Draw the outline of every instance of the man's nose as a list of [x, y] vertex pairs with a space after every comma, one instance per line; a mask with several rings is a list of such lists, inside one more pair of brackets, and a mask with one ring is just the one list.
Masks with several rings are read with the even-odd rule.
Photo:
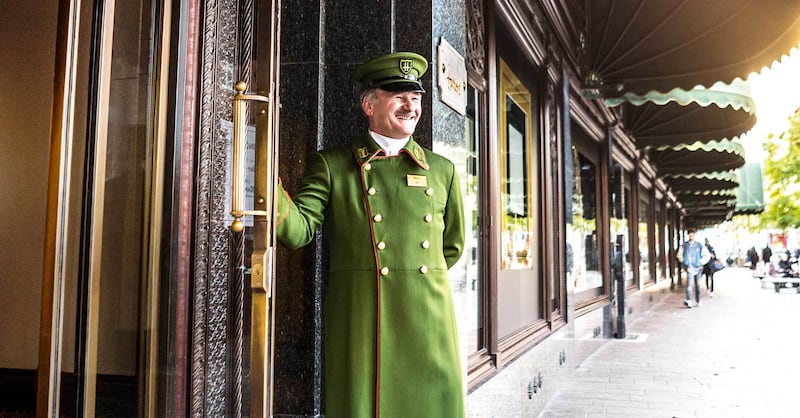
[[405, 108], [411, 108], [413, 105], [413, 101], [410, 97], [406, 97], [401, 100], [401, 105]]

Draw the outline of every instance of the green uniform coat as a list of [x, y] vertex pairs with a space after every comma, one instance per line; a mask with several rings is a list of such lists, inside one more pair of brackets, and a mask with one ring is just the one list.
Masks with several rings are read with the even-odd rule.
[[385, 157], [383, 150], [366, 133], [351, 146], [319, 152], [310, 158], [301, 187], [291, 198], [283, 191], [279, 190], [277, 238], [286, 246], [297, 248], [310, 243], [318, 225], [323, 223], [330, 248], [329, 282], [325, 292], [324, 311], [325, 417], [330, 418], [394, 417], [411, 418], [456, 418], [464, 416], [462, 378], [455, 316], [447, 271], [461, 256], [464, 241], [463, 208], [458, 178], [452, 162], [418, 145], [412, 138], [396, 157]]

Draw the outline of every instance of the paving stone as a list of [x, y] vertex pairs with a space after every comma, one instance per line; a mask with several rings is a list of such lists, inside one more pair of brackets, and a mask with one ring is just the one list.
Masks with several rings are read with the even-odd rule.
[[684, 289], [672, 292], [633, 323], [626, 324], [628, 334], [640, 336], [634, 342], [623, 340], [610, 340], [578, 366], [563, 389], [554, 395], [539, 417], [548, 418], [573, 417], [766, 417], [800, 417], [800, 399], [797, 395], [797, 378], [800, 374], [800, 295], [793, 293], [776, 293], [770, 288], [764, 289], [748, 269], [728, 268], [715, 274], [715, 298], [703, 298], [700, 309], [687, 309], [682, 305]]

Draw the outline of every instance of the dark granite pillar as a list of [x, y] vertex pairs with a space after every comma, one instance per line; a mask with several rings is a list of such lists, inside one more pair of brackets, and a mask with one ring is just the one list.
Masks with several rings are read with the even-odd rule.
[[[430, 70], [423, 80], [427, 92], [423, 105], [423, 115], [414, 137], [424, 146], [438, 151], [439, 144], [464, 148], [465, 118], [438, 101], [438, 93], [434, 87], [435, 55], [441, 34], [463, 55], [465, 48], [465, 12], [463, 2], [452, 0], [345, 0], [334, 1], [282, 0], [280, 94], [282, 107], [280, 115], [280, 174], [287, 189], [295, 190], [310, 152], [345, 144], [366, 129], [366, 120], [361, 113], [357, 87], [350, 74], [361, 63], [374, 56], [395, 51], [414, 51], [431, 60]], [[298, 251], [280, 250], [278, 254], [278, 274], [276, 296], [276, 320], [275, 415], [316, 416], [324, 413], [322, 405], [324, 383], [322, 377], [321, 301], [324, 290], [326, 253], [319, 238], [315, 244]]]
[[[276, 303], [276, 326], [274, 416], [316, 417], [322, 415], [321, 311], [323, 258], [321, 246], [318, 242], [293, 252], [279, 246], [277, 257]], [[281, 37], [280, 98], [281, 104], [279, 128], [280, 154], [279, 172], [285, 187], [290, 191], [295, 190], [302, 176], [308, 154], [320, 148], [325, 139], [320, 127], [323, 115], [320, 100], [323, 96], [319, 86], [323, 79], [324, 63], [319, 59], [323, 45], [320, 33], [321, 22], [324, 17], [324, 7], [319, 2], [302, 0], [283, 0], [282, 5]]]
[[431, 146], [434, 151], [447, 157], [455, 164], [463, 183], [466, 178], [467, 161], [466, 126], [466, 118], [440, 101], [440, 94], [436, 86], [439, 64], [437, 60], [437, 49], [443, 37], [463, 58], [466, 54], [466, 17], [465, 2], [454, 0], [434, 0], [432, 6], [432, 20], [431, 37], [427, 39], [431, 60], [431, 66], [429, 70], [429, 75], [432, 84], [426, 101], [427, 109], [432, 125], [430, 129], [432, 140]]

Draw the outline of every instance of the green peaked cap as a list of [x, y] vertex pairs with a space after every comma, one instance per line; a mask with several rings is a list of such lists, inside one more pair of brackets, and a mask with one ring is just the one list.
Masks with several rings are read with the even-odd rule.
[[404, 91], [425, 92], [420, 80], [427, 70], [428, 62], [423, 56], [410, 52], [397, 52], [376, 57], [360, 65], [353, 73], [353, 77], [364, 89], [375, 88], [395, 92]]

